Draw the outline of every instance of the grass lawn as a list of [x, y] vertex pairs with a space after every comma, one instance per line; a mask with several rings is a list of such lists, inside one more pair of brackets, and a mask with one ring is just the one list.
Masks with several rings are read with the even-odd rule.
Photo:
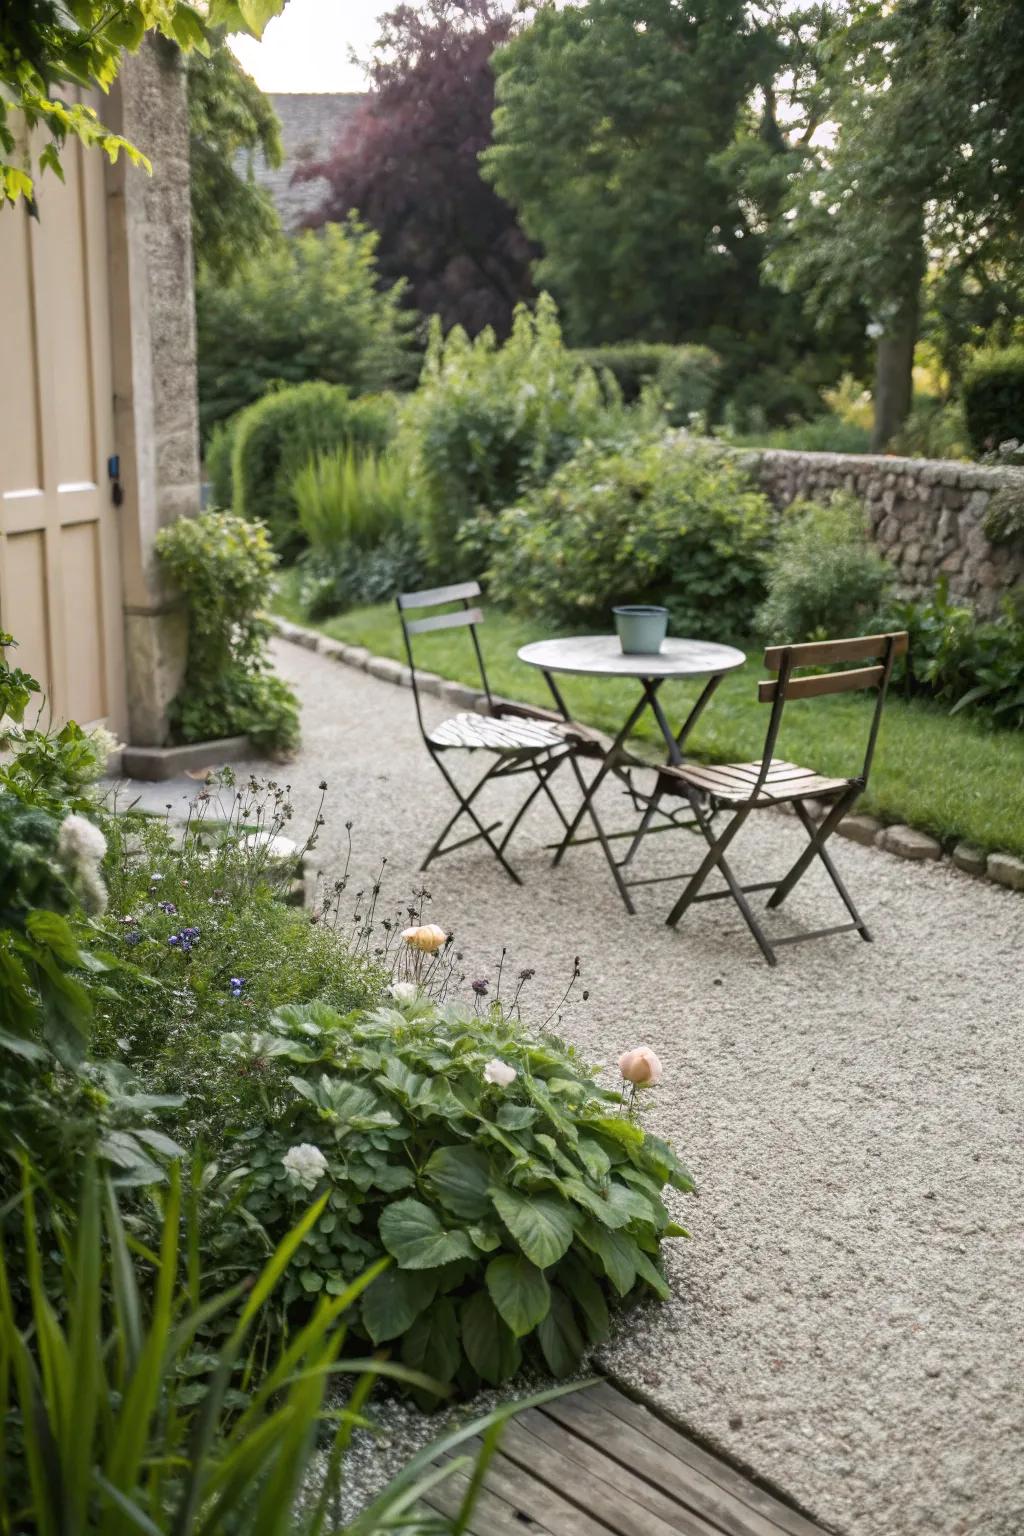
[[[891, 822], [906, 822], [950, 844], [964, 838], [987, 850], [1024, 854], [1024, 733], [987, 730], [980, 722], [890, 694], [869, 786], [858, 807]], [[788, 703], [777, 754], [830, 775], [851, 775], [861, 767], [872, 697], [851, 693]], [[757, 646], [751, 642], [748, 666], [725, 678], [690, 740], [689, 751], [711, 761], [750, 760], [761, 756], [769, 709], [757, 703], [755, 682], [764, 675]], [[552, 702], [542, 674], [516, 660], [519, 646], [556, 632], [547, 624], [490, 608], [480, 636], [493, 692], [549, 707]], [[558, 680], [575, 718], [615, 734], [636, 698], [637, 688], [626, 681], [566, 677]], [[312, 626], [344, 642], [366, 646], [376, 654], [406, 660], [395, 608], [389, 604], [357, 609]], [[479, 681], [467, 631], [457, 630], [417, 636], [416, 664], [470, 686]], [[666, 683], [660, 695], [670, 719], [681, 722], [700, 686]], [[294, 588], [285, 574], [276, 611], [295, 622], [309, 623], [294, 601]], [[645, 716], [639, 733], [660, 741], [654, 721]]]

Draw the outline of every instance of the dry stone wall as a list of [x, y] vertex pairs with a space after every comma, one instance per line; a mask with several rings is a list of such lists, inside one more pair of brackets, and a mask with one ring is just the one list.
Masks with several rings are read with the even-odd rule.
[[1024, 540], [995, 544], [984, 534], [984, 518], [993, 494], [1005, 489], [1024, 497], [1024, 470], [949, 461], [756, 449], [745, 456], [766, 494], [779, 509], [798, 499], [820, 499], [839, 489], [853, 493], [865, 506], [876, 545], [898, 571], [900, 595], [915, 598], [930, 595], [941, 577], [948, 577], [951, 595], [971, 602], [980, 616], [997, 612], [1003, 594], [1024, 580]]

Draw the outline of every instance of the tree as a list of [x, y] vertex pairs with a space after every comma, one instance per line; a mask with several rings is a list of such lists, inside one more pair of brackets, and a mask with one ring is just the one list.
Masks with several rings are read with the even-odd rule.
[[769, 32], [749, 21], [743, 0], [693, 0], [683, 7], [672, 0], [589, 0], [580, 6], [546, 7], [494, 57], [498, 80], [493, 145], [483, 156], [485, 174], [517, 210], [525, 230], [544, 247], [536, 278], [558, 298], [574, 341], [593, 343], [636, 337], [660, 342], [705, 338], [712, 322], [742, 329], [746, 294], [757, 287], [758, 260], [732, 187], [715, 160], [732, 143], [739, 119], [773, 43]]
[[287, 0], [210, 0], [205, 16], [183, 0], [76, 0], [66, 5], [56, 0], [18, 0], [0, 13], [0, 205], [23, 198], [34, 203], [33, 157], [30, 148], [18, 144], [19, 117], [29, 130], [41, 128], [50, 138], [37, 154], [38, 166], [61, 176], [60, 152], [69, 135], [105, 151], [113, 161], [122, 152], [148, 170], [151, 165], [136, 147], [103, 125], [94, 109], [63, 96], [62, 88], [98, 88], [107, 93], [119, 72], [125, 51], [135, 52], [148, 32], [162, 35], [186, 51], [210, 49], [208, 28], [224, 27], [227, 31], [247, 31], [259, 38], [268, 20], [280, 12]]
[[282, 234], [280, 221], [270, 196], [253, 182], [236, 168], [243, 153], [259, 151], [269, 166], [278, 167], [282, 159], [279, 121], [268, 98], [244, 71], [220, 34], [213, 40], [208, 54], [195, 51], [188, 57], [188, 78], [193, 245], [197, 264], [206, 268], [213, 277], [226, 282], [245, 258], [264, 249]]
[[831, 109], [835, 134], [807, 154], [791, 185], [788, 230], [775, 258], [815, 311], [824, 318], [857, 301], [868, 307], [871, 333], [877, 337], [874, 449], [883, 449], [910, 411], [914, 349], [920, 331], [922, 285], [926, 276], [940, 297], [976, 288], [1012, 262], [1024, 225], [1024, 47], [1016, 0], [904, 0], [886, 6], [875, 0], [851, 0], [843, 26], [829, 38], [827, 68], [832, 84]]
[[508, 333], [515, 304], [532, 293], [530, 265], [533, 252], [508, 205], [480, 178], [479, 155], [490, 143], [494, 85], [490, 62], [494, 49], [509, 38], [514, 20], [495, 0], [430, 0], [422, 10], [403, 5], [381, 17], [382, 30], [370, 69], [372, 89], [330, 160], [303, 168], [305, 178], [325, 177], [330, 185], [324, 204], [311, 223], [343, 220], [352, 209], [379, 234], [379, 267], [384, 281], [407, 280], [409, 295], [420, 311], [440, 314], [446, 329], [457, 323], [473, 335], [489, 324], [502, 336]]
[[198, 369], [201, 423], [204, 433], [277, 384], [319, 379], [348, 386], [356, 394], [407, 382], [415, 367], [407, 337], [413, 321], [402, 309], [402, 288], [380, 289], [375, 260], [376, 236], [351, 221], [274, 244], [239, 270], [229, 285], [200, 268], [197, 284]]

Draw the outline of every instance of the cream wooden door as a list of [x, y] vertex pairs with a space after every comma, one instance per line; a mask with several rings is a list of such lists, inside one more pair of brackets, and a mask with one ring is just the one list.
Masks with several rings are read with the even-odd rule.
[[117, 732], [125, 726], [122, 608], [118, 551], [118, 513], [112, 503], [107, 459], [114, 453], [104, 157], [69, 139], [63, 155], [65, 184], [48, 172], [37, 182], [39, 220], [31, 219], [22, 206], [0, 208], [0, 626], [20, 642], [12, 657], [42, 683], [55, 721], [106, 722]]

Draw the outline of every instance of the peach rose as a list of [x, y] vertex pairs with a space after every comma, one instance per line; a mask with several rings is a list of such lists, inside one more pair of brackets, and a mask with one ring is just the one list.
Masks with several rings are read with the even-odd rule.
[[645, 1046], [640, 1046], [624, 1053], [619, 1059], [618, 1066], [623, 1079], [637, 1086], [653, 1086], [662, 1079], [662, 1064], [654, 1051]]
[[444, 929], [435, 924], [407, 928], [400, 935], [407, 945], [424, 953], [433, 954], [442, 948], [447, 941], [447, 935]]

